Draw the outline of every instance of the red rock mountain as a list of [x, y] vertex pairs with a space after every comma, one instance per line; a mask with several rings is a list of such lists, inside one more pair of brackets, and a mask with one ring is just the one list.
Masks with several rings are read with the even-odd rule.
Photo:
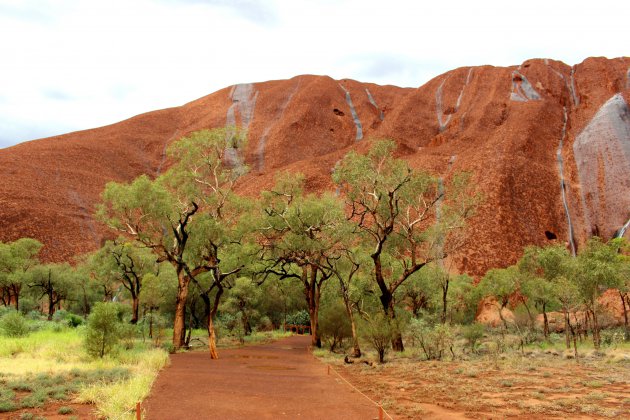
[[234, 124], [249, 129], [246, 160], [253, 170], [240, 185], [241, 192], [253, 195], [272, 184], [276, 171], [285, 170], [305, 172], [309, 190], [332, 189], [330, 173], [336, 162], [351, 148], [364, 148], [366, 138], [393, 138], [399, 145], [397, 153], [417, 168], [422, 168], [446, 179], [458, 170], [473, 171], [475, 184], [484, 195], [484, 203], [471, 223], [473, 240], [456, 258], [458, 269], [480, 275], [489, 268], [513, 263], [528, 243], [542, 245], [555, 241], [580, 246], [593, 233], [608, 238], [620, 233], [630, 236], [630, 199], [630, 57], [614, 59], [590, 58], [572, 67], [558, 61], [535, 59], [513, 67], [463, 67], [444, 74], [416, 89], [374, 85], [345, 79], [337, 81], [325, 76], [300, 76], [287, 80], [235, 85], [179, 107], [151, 112], [108, 126], [24, 143], [0, 151], [0, 241], [7, 241], [26, 236], [37, 238], [46, 244], [42, 254], [46, 260], [62, 260], [97, 248], [105, 231], [93, 218], [94, 205], [107, 181], [128, 181], [141, 174], [156, 175], [166, 167], [165, 150], [168, 143], [195, 130]]

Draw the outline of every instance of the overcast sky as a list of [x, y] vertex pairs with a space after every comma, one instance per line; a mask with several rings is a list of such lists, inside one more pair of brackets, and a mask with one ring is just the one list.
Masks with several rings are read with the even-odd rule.
[[630, 1], [532, 0], [528, 1], [438, 0], [425, 1], [319, 0], [0, 0], [0, 149], [19, 142], [109, 124], [151, 110], [180, 105], [232, 84], [289, 78], [301, 74], [321, 74], [383, 84], [417, 87], [441, 73], [457, 67], [487, 64], [516, 65], [529, 58], [555, 58], [574, 65], [589, 56], [617, 57], [630, 54]]

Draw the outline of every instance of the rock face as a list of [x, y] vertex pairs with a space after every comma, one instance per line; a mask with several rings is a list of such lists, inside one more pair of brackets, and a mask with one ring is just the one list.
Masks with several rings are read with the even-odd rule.
[[143, 173], [155, 176], [169, 166], [164, 154], [167, 144], [195, 130], [232, 124], [249, 129], [245, 160], [252, 170], [238, 187], [243, 194], [255, 195], [273, 183], [275, 173], [282, 170], [301, 171], [307, 175], [307, 188], [316, 191], [333, 188], [329, 174], [337, 161], [352, 148], [364, 150], [370, 138], [392, 138], [398, 143], [397, 156], [408, 160], [413, 167], [427, 170], [446, 181], [457, 171], [471, 171], [477, 188], [483, 193], [484, 203], [471, 221], [471, 241], [454, 259], [460, 270], [481, 276], [488, 268], [510, 265], [520, 257], [524, 246], [559, 241], [577, 249], [593, 233], [608, 239], [616, 234], [630, 235], [630, 229], [619, 232], [630, 217], [630, 58], [590, 58], [573, 67], [557, 61], [536, 59], [508, 69], [488, 66], [457, 69], [439, 76], [417, 89], [377, 85], [349, 80], [336, 80], [323, 76], [300, 76], [287, 80], [232, 86], [177, 108], [147, 113], [113, 125], [29, 142], [0, 150], [0, 240], [6, 241], [28, 236], [44, 241], [43, 257], [48, 260], [63, 260], [98, 247], [106, 230], [91, 217], [106, 181], [128, 181]]

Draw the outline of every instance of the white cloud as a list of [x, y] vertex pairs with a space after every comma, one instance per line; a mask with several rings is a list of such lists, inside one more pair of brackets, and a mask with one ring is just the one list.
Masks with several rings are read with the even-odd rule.
[[287, 78], [306, 73], [415, 87], [447, 70], [461, 66], [486, 64], [511, 65], [533, 57], [552, 57], [574, 65], [590, 55], [618, 56], [626, 54], [630, 28], [625, 21], [630, 4], [608, 0], [593, 2], [535, 0], [525, 3], [498, 1], [459, 1], [441, 2], [353, 0], [235, 0], [118, 0], [102, 1], [58, 0], [0, 0], [0, 130], [0, 147], [33, 138], [112, 123], [145, 111], [181, 104], [235, 83]]

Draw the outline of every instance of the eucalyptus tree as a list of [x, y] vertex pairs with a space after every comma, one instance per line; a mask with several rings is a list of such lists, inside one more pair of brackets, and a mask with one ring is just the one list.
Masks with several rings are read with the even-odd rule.
[[142, 288], [143, 277], [150, 273], [157, 275], [159, 270], [159, 266], [154, 255], [150, 249], [123, 238], [119, 238], [115, 241], [107, 241], [101, 249], [92, 257], [92, 269], [96, 278], [108, 296], [113, 298], [114, 292], [120, 285], [130, 293], [132, 304], [132, 313], [131, 324], [137, 324], [139, 317], [139, 309], [140, 295]]
[[519, 271], [524, 275], [522, 282], [521, 291], [527, 298], [532, 300], [537, 307], [543, 314], [543, 331], [546, 339], [549, 335], [549, 326], [547, 313], [550, 305], [557, 303], [556, 290], [556, 279], [563, 277], [567, 279], [570, 268], [570, 260], [571, 256], [565, 247], [558, 245], [542, 248], [533, 246], [526, 248], [523, 256], [520, 260], [518, 264]]
[[360, 269], [362, 265], [359, 259], [361, 254], [357, 249], [352, 249], [346, 248], [336, 255], [331, 255], [323, 261], [324, 266], [323, 269], [332, 274], [337, 280], [339, 285], [339, 291], [350, 326], [353, 348], [352, 356], [357, 358], [361, 356], [361, 351], [355, 316], [355, 311], [359, 312], [361, 308], [360, 302], [362, 299], [364, 291], [361, 286], [366, 280], [366, 273]]
[[28, 286], [37, 293], [39, 299], [46, 297], [47, 305], [47, 316], [49, 321], [52, 319], [57, 307], [64, 301], [71, 297], [71, 294], [80, 280], [79, 275], [75, 269], [66, 262], [61, 264], [53, 264], [39, 265], [34, 267], [29, 277]]
[[260, 258], [265, 265], [261, 270], [266, 276], [275, 275], [282, 279], [291, 278], [301, 281], [310, 317], [312, 340], [314, 346], [321, 347], [321, 339], [319, 335], [318, 318], [322, 284], [333, 276], [326, 263], [327, 258], [336, 258], [343, 248], [343, 240], [345, 232], [343, 228], [345, 221], [342, 203], [330, 193], [325, 193], [320, 196], [312, 194], [303, 194], [303, 175], [290, 173], [280, 174], [273, 189], [262, 193], [263, 216], [259, 229]]
[[477, 291], [482, 298], [493, 297], [497, 300], [498, 313], [505, 329], [508, 329], [507, 321], [503, 315], [503, 310], [507, 307], [510, 302], [510, 298], [520, 289], [520, 274], [516, 266], [511, 266], [506, 268], [489, 270], [477, 285]]
[[239, 272], [242, 267], [236, 266], [225, 269], [222, 260], [231, 247], [240, 240], [243, 233], [239, 228], [245, 200], [234, 195], [234, 183], [249, 170], [238, 157], [246, 141], [245, 134], [233, 128], [196, 131], [171, 145], [167, 152], [175, 164], [165, 173], [154, 181], [144, 174], [128, 184], [109, 183], [103, 194], [103, 202], [98, 211], [101, 220], [151, 249], [157, 257], [157, 262], [169, 262], [176, 271], [178, 286], [173, 333], [173, 345], [176, 349], [182, 347], [185, 330], [185, 308], [191, 280], [204, 273], [210, 273], [213, 286], [218, 292], [208, 320], [209, 349], [212, 358], [218, 358], [213, 320], [223, 291], [224, 281]]
[[[630, 256], [624, 255], [622, 258], [621, 265], [619, 271], [618, 293], [621, 300], [622, 308], [624, 317], [625, 337], [625, 341], [630, 341], [630, 329], [628, 313], [628, 306], [630, 306]], [[630, 248], [628, 242], [626, 242], [625, 248]]]
[[162, 310], [168, 299], [173, 299], [176, 295], [176, 275], [172, 267], [167, 263], [161, 263], [157, 273], [151, 272], [146, 273], [142, 279], [142, 292], [140, 296], [140, 305], [143, 310], [143, 322], [148, 323], [149, 331], [149, 337], [153, 339], [154, 333], [155, 313]]
[[[354, 152], [348, 153], [334, 170], [333, 179], [345, 197], [349, 211], [348, 219], [354, 222], [361, 233], [361, 240], [369, 244], [372, 263], [372, 275], [380, 291], [380, 299], [383, 311], [392, 322], [395, 318], [395, 294], [398, 288], [428, 263], [444, 257], [443, 247], [446, 236], [464, 227], [464, 222], [472, 213], [474, 203], [456, 202], [440, 211], [441, 220], [436, 220], [436, 210], [439, 202], [445, 197], [436, 178], [422, 172], [413, 171], [405, 160], [393, 158], [395, 143], [391, 141], [376, 141], [365, 156]], [[399, 332], [394, 334], [392, 344], [393, 350], [404, 351], [402, 336]], [[468, 193], [462, 193], [463, 198]]]
[[[113, 302], [120, 285], [120, 275], [119, 268], [111, 254], [112, 242], [108, 241], [105, 245], [96, 251], [84, 257], [80, 264], [81, 270], [87, 273], [90, 283], [88, 284], [83, 284], [83, 291], [86, 307], [92, 306], [87, 302], [89, 295], [93, 294], [87, 289], [96, 289], [96, 293], [100, 296], [102, 301], [107, 302]], [[91, 311], [87, 308], [86, 314]]]
[[245, 277], [240, 277], [235, 280], [233, 285], [230, 289], [227, 297], [221, 305], [221, 310], [240, 317], [244, 335], [250, 335], [252, 332], [252, 322], [258, 314], [257, 307], [260, 301], [262, 293], [261, 288], [252, 281], [252, 279]]
[[623, 244], [622, 239], [614, 239], [605, 244], [600, 238], [594, 237], [589, 240], [577, 257], [575, 267], [574, 277], [587, 313], [592, 321], [592, 334], [594, 346], [597, 350], [601, 343], [599, 319], [598, 317], [599, 307], [598, 299], [605, 290], [620, 287], [620, 271], [623, 258], [619, 251]]
[[19, 302], [23, 287], [27, 281], [29, 276], [29, 271], [33, 269], [38, 263], [37, 256], [42, 247], [41, 243], [34, 239], [28, 238], [22, 238], [12, 242], [4, 243], [0, 242], [0, 297], [4, 306], [14, 305], [16, 310], [19, 310]]
[[[554, 289], [553, 293], [556, 297], [563, 313], [564, 321], [565, 345], [568, 350], [571, 346], [571, 337], [573, 340], [576, 358], [577, 358], [576, 328], [577, 326], [571, 323], [571, 313], [575, 314], [582, 306], [582, 302], [578, 286], [572, 278], [573, 276], [569, 270], [566, 276], [559, 276], [554, 278], [553, 283]], [[573, 258], [569, 262], [570, 270], [572, 269], [575, 262]]]

